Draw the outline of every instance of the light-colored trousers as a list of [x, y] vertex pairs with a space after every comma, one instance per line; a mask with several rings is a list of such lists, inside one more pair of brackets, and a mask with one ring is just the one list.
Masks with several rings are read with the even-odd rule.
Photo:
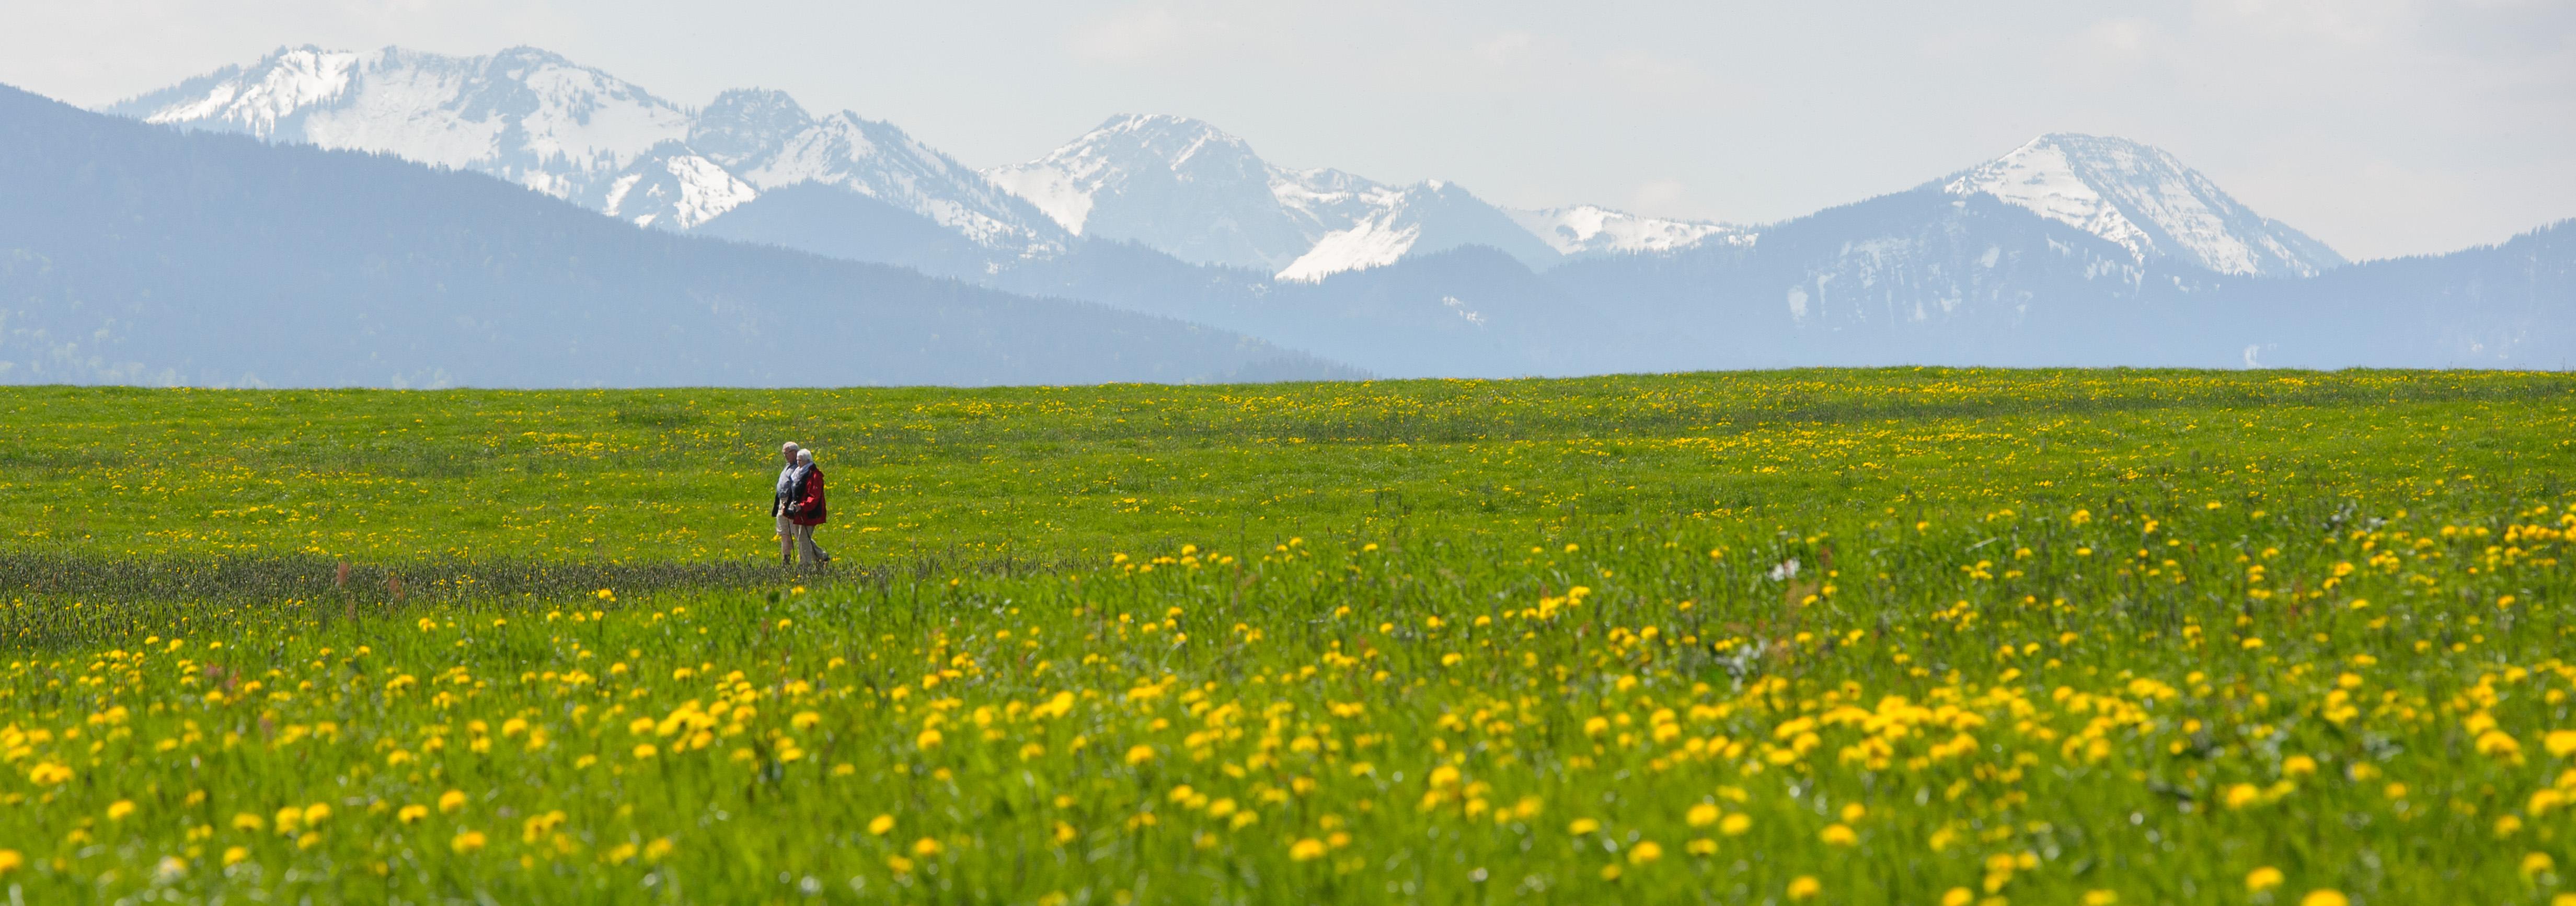
[[795, 529], [800, 559], [803, 565], [810, 567], [821, 566], [824, 561], [823, 554], [812, 538], [818, 526], [806, 525], [796, 525]]
[[812, 539], [816, 526], [796, 525], [782, 512], [776, 519], [776, 533], [781, 545], [782, 560], [800, 560], [805, 566], [820, 566], [824, 561], [822, 552]]

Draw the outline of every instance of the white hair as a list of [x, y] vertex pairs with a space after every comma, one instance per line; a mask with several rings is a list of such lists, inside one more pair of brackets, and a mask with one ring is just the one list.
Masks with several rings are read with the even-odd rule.
[[800, 464], [809, 464], [813, 462], [814, 458], [812, 451], [809, 449], [800, 449], [797, 454], [797, 459]]
[[782, 451], [795, 451], [801, 449], [801, 445], [792, 440], [784, 443], [782, 446]]

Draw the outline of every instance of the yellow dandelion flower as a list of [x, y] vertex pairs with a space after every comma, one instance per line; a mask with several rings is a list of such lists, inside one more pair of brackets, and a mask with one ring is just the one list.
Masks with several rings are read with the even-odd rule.
[[2245, 885], [2249, 892], [2262, 892], [2278, 886], [2285, 881], [2284, 874], [2275, 867], [2265, 866], [2254, 869], [2246, 876]]
[[1812, 876], [1799, 876], [1787, 885], [1786, 894], [1790, 900], [1801, 901], [1812, 899], [1822, 892], [1822, 884]]

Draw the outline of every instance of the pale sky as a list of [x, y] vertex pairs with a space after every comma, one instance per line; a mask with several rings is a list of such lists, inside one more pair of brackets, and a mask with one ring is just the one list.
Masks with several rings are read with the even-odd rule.
[[2003, 153], [2049, 130], [2117, 135], [2164, 146], [2262, 214], [2290, 223], [2356, 259], [2439, 252], [2498, 240], [2576, 213], [2576, 3], [2568, 0], [2193, 0], [2159, 3], [2004, 0], [1974, 3], [1466, 2], [804, 2], [640, 0], [81, 0], [0, 0], [0, 81], [83, 105], [99, 105], [295, 43], [361, 50], [391, 45], [469, 56], [520, 44], [544, 47], [693, 107], [728, 86], [783, 88], [817, 114], [844, 109], [887, 120], [976, 167], [1033, 159], [1115, 113], [1172, 112], [1210, 120], [1284, 166], [1333, 166], [1386, 182], [1449, 179], [1498, 204], [1531, 207], [1591, 202], [1650, 214], [1764, 223], [1915, 185]]

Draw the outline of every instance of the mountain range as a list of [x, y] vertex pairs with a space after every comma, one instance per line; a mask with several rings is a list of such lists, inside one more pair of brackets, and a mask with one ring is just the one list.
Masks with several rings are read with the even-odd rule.
[[[1136, 242], [1192, 264], [1258, 270], [1279, 279], [1308, 281], [1468, 245], [1494, 246], [1534, 269], [1590, 254], [1676, 251], [1711, 241], [1752, 243], [1759, 233], [1737, 226], [1646, 218], [1589, 205], [1538, 211], [1500, 209], [1443, 180], [1396, 187], [1330, 168], [1293, 169], [1265, 161], [1245, 141], [1198, 120], [1168, 115], [1118, 115], [1037, 160], [976, 172], [888, 124], [845, 112], [815, 118], [782, 91], [734, 89], [695, 111], [661, 99], [638, 86], [539, 49], [520, 47], [481, 57], [452, 57], [391, 48], [363, 54], [307, 46], [285, 50], [109, 106], [106, 111], [157, 123], [394, 155], [418, 162], [483, 172], [641, 224], [693, 229], [770, 190], [810, 182], [836, 186], [916, 213], [1003, 256], [1040, 257], [1061, 253], [1072, 236]], [[2219, 273], [2310, 276], [2345, 262], [2325, 245], [2251, 212], [2162, 150], [2117, 139], [2049, 134], [1986, 164], [1935, 182], [1954, 195], [1987, 194], [2126, 246], [2141, 257], [2175, 257]]]
[[642, 228], [476, 174], [430, 168], [379, 155], [172, 131], [81, 110], [0, 86], [0, 383], [109, 383], [214, 386], [773, 386], [1231, 381], [1359, 377], [1360, 373], [1226, 331], [1084, 303], [1023, 297], [896, 268]]
[[538, 49], [521, 47], [482, 57], [452, 57], [391, 48], [365, 53], [306, 47], [281, 49], [250, 65], [230, 67], [109, 106], [108, 112], [156, 123], [334, 148], [386, 153], [422, 163], [486, 173], [636, 223], [683, 230], [697, 227], [766, 192], [808, 182], [835, 186], [910, 211], [983, 246], [999, 261], [1060, 254], [1073, 236], [1137, 242], [1193, 264], [1256, 270], [1283, 279], [1307, 280], [1467, 245], [1492, 245], [1537, 268], [1576, 254], [1674, 249], [1738, 231], [1727, 226], [1652, 219], [1591, 207], [1543, 211], [1503, 210], [1441, 180], [1396, 187], [1333, 169], [1291, 169], [1266, 162], [1243, 141], [1203, 122], [1175, 116], [1117, 116], [1039, 160], [977, 172], [885, 123], [844, 112], [816, 118], [783, 92], [752, 89], [725, 91], [703, 109], [683, 108], [621, 79]]
[[2566, 225], [2453, 255], [2356, 265], [2292, 227], [2259, 215], [2165, 151], [2125, 139], [2055, 133], [1915, 188], [1781, 222], [1755, 225], [1656, 219], [1587, 204], [1529, 211], [1490, 204], [1453, 182], [1388, 185], [1337, 169], [1281, 167], [1209, 123], [1168, 115], [1118, 115], [1036, 160], [978, 171], [884, 123], [848, 111], [818, 117], [778, 90], [728, 90], [700, 109], [672, 103], [612, 76], [531, 47], [460, 58], [390, 48], [365, 54], [302, 46], [108, 106], [102, 112], [195, 133], [237, 133], [268, 143], [362, 152], [497, 178], [654, 234], [726, 246], [769, 246], [956, 280], [1033, 303], [1047, 298], [1200, 325], [1321, 369], [1354, 368], [1385, 376], [1494, 376], [1823, 364], [2563, 366], [2572, 356]]

